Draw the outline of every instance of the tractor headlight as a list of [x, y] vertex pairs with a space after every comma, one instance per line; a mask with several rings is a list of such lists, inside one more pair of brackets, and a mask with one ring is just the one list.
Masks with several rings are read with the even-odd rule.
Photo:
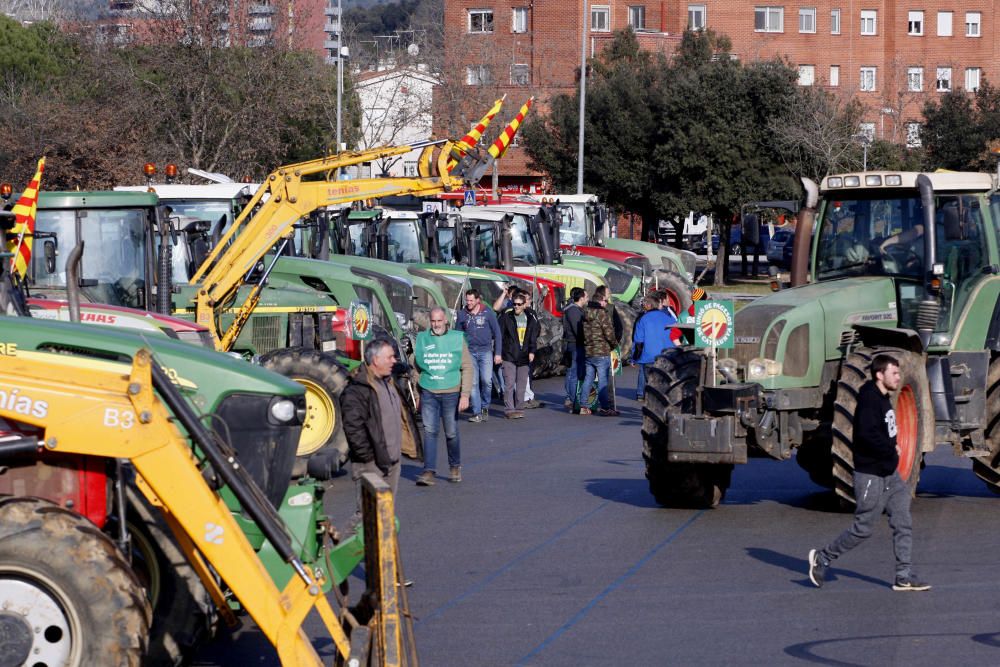
[[292, 421], [296, 416], [296, 405], [290, 400], [286, 399], [282, 399], [271, 402], [270, 409], [271, 416], [277, 421], [281, 423]]
[[781, 362], [762, 358], [754, 358], [748, 363], [747, 372], [748, 379], [762, 379], [779, 375], [782, 373], [782, 366]]

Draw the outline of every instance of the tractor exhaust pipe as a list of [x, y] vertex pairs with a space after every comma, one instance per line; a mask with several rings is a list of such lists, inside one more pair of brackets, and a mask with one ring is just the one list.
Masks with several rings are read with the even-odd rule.
[[795, 287], [806, 284], [808, 276], [808, 266], [812, 232], [816, 216], [819, 197], [817, 184], [813, 180], [803, 177], [801, 180], [806, 193], [805, 204], [798, 214], [793, 245], [793, 255], [790, 280], [791, 287]]
[[927, 347], [932, 333], [937, 325], [940, 313], [940, 301], [935, 291], [930, 288], [936, 262], [935, 249], [936, 232], [935, 227], [935, 207], [933, 186], [929, 177], [924, 174], [919, 174], [916, 180], [916, 184], [920, 196], [923, 213], [924, 232], [923, 236], [924, 250], [924, 297], [918, 306], [917, 321], [917, 331], [923, 346]]
[[80, 323], [80, 270], [85, 242], [81, 240], [75, 246], [68, 256], [66, 265], [67, 277], [67, 290], [70, 321]]

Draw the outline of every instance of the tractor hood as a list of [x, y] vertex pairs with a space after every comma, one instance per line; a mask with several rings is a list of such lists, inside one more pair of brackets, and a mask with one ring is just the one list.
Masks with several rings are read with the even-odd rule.
[[[734, 323], [735, 346], [727, 356], [736, 360], [741, 378], [751, 382], [758, 382], [766, 388], [814, 387], [819, 385], [824, 363], [841, 357], [845, 346], [856, 339], [855, 325], [895, 327], [897, 322], [896, 297], [892, 279], [877, 277], [864, 277], [825, 282], [782, 291], [756, 300], [736, 313]], [[770, 360], [781, 365], [769, 364], [771, 370], [762, 376], [755, 376], [749, 368], [752, 359]]]

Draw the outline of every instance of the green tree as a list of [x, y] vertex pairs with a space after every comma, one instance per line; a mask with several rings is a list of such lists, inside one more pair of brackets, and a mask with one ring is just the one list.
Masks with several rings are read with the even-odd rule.
[[925, 121], [921, 134], [923, 144], [926, 154], [926, 163], [928, 168], [940, 168], [958, 170], [976, 169], [978, 160], [986, 144], [973, 96], [961, 90], [953, 90], [942, 95], [939, 102], [929, 101], [924, 105], [923, 114]]

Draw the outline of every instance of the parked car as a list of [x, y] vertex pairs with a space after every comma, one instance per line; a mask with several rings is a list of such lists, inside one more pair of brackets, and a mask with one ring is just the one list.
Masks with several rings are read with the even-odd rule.
[[[742, 229], [738, 226], [734, 224], [731, 229], [730, 236], [729, 251], [730, 255], [738, 255], [742, 254]], [[770, 238], [769, 230], [768, 226], [764, 225], [760, 227], [759, 240], [760, 242], [757, 248], [758, 253], [762, 254], [766, 253], [769, 244]], [[719, 237], [716, 233], [712, 238], [712, 243], [713, 253], [717, 254], [719, 245]]]
[[794, 236], [793, 230], [779, 229], [775, 233], [771, 239], [766, 252], [767, 260], [770, 265], [780, 268], [789, 268], [789, 265], [784, 263], [784, 251], [786, 244], [790, 249], [793, 242]]

